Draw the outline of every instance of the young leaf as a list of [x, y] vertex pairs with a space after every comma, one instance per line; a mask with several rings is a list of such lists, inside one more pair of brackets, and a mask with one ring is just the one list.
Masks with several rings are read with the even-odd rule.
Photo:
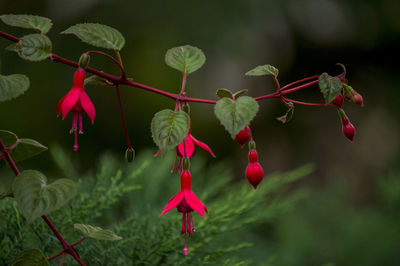
[[81, 24], [78, 24], [70, 27], [60, 34], [73, 34], [77, 36], [80, 40], [91, 45], [102, 48], [109, 49], [117, 50], [121, 50], [125, 44], [125, 40], [122, 34], [117, 30], [109, 26], [96, 23], [85, 23]]
[[6, 130], [0, 130], [0, 138], [5, 146], [8, 147], [12, 146], [13, 145], [17, 142], [18, 138], [14, 133]]
[[327, 104], [328, 104], [339, 95], [342, 89], [342, 85], [340, 79], [333, 77], [330, 76], [326, 73], [324, 73], [320, 75], [319, 80], [319, 84], [320, 90], [324, 97], [326, 105]]
[[45, 59], [49, 57], [51, 53], [52, 49], [52, 44], [49, 38], [42, 34], [32, 34], [23, 36], [14, 48], [20, 57], [26, 60], [33, 61], [40, 61]]
[[224, 97], [232, 99], [233, 97], [232, 92], [227, 89], [223, 88], [219, 89], [218, 89], [216, 93], [216, 95], [220, 98], [224, 98]]
[[187, 135], [189, 130], [189, 119], [187, 114], [183, 111], [179, 112], [175, 112], [169, 109], [165, 109], [155, 114], [152, 120], [151, 125], [151, 130], [153, 139], [157, 146], [164, 151], [175, 148], [180, 142], [182, 142]]
[[29, 78], [27, 76], [20, 74], [13, 74], [11, 75], [6, 76], [4, 75], [0, 75], [0, 102], [10, 100], [17, 97], [21, 95], [29, 88], [30, 84]]
[[205, 62], [206, 58], [203, 52], [199, 48], [188, 45], [184, 45], [186, 46], [181, 46], [169, 49], [166, 53], [165, 57], [165, 61], [167, 65], [177, 70], [182, 72], [186, 72], [187, 75], [199, 69]]
[[92, 75], [85, 78], [84, 84], [85, 86], [88, 85], [104, 85], [102, 86], [106, 85], [105, 83], [100, 81], [102, 78], [96, 75]]
[[285, 115], [278, 117], [276, 119], [284, 124], [289, 122], [293, 117], [294, 113], [294, 106], [291, 102], [290, 104], [291, 104], [289, 108], [287, 110], [285, 114]]
[[241, 90], [237, 92], [234, 93], [233, 96], [236, 100], [237, 99], [244, 94], [245, 94], [249, 91], [246, 89], [242, 89], [244, 90]]
[[52, 26], [52, 21], [48, 18], [39, 16], [29, 15], [17, 15], [10, 14], [6, 15], [1, 15], [0, 18], [4, 23], [11, 26], [25, 28], [29, 29], [33, 29], [45, 34], [49, 31]]
[[15, 162], [22, 161], [27, 159], [47, 150], [48, 148], [45, 146], [34, 140], [30, 139], [26, 139], [22, 138], [23, 139], [18, 139], [18, 143], [16, 147], [11, 150], [10, 153], [14, 161]]
[[255, 116], [258, 111], [259, 107], [258, 103], [252, 98], [247, 96], [243, 96], [234, 101], [228, 98], [223, 98], [218, 101], [214, 109], [216, 117], [220, 120], [221, 123], [234, 139], [238, 132], [248, 125]]
[[268, 64], [266, 65], [261, 65], [247, 72], [245, 75], [254, 76], [272, 75], [276, 77], [278, 76], [279, 70], [273, 66]]
[[86, 224], [74, 224], [74, 227], [82, 232], [85, 236], [96, 239], [101, 240], [115, 241], [120, 240], [123, 238], [119, 236], [108, 230], [105, 230], [99, 227]]
[[45, 266], [50, 265], [47, 259], [41, 251], [37, 249], [28, 249], [23, 251], [16, 255], [10, 264], [10, 266]]
[[35, 219], [43, 215], [46, 215], [58, 209], [75, 196], [77, 189], [75, 182], [69, 179], [59, 179], [48, 186], [46, 178], [41, 172], [33, 170], [26, 170], [16, 177], [13, 186], [14, 195], [20, 210], [30, 224]]

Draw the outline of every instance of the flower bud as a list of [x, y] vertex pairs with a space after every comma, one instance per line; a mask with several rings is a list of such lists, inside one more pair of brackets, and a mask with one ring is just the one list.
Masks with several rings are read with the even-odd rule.
[[343, 102], [344, 100], [342, 94], [339, 94], [335, 99], [331, 101], [331, 104], [335, 105], [336, 107], [341, 108], [343, 106]]
[[362, 107], [364, 106], [363, 99], [363, 98], [360, 94], [356, 92], [353, 97], [352, 100], [354, 103], [360, 105]]
[[249, 161], [250, 163], [254, 163], [258, 161], [258, 155], [256, 150], [250, 150], [248, 155]]
[[348, 121], [348, 119], [347, 118], [348, 123], [347, 124], [343, 124], [342, 127], [342, 131], [345, 136], [352, 142], [353, 142], [355, 134], [355, 128], [352, 123]]
[[256, 189], [259, 183], [262, 181], [264, 174], [263, 168], [261, 166], [258, 162], [253, 162], [255, 163], [249, 163], [246, 169], [245, 175], [250, 184], [253, 185], [254, 189]]
[[127, 162], [132, 162], [134, 160], [135, 156], [135, 150], [131, 147], [129, 148], [127, 148], [125, 152], [125, 158]]
[[83, 69], [87, 67], [89, 63], [90, 59], [90, 57], [87, 53], [83, 53], [80, 58], [78, 62], [79, 68], [83, 68]]
[[342, 126], [346, 126], [349, 122], [349, 120], [347, 116], [346, 116], [342, 118]]
[[251, 131], [249, 127], [250, 126], [246, 126], [243, 130], [239, 131], [239, 132], [235, 137], [236, 142], [238, 142], [241, 146], [242, 149], [244, 145], [244, 144], [248, 142], [251, 138]]

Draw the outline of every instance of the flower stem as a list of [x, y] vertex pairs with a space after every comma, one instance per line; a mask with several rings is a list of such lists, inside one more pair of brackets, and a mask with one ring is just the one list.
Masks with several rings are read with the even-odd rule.
[[89, 237], [85, 236], [83, 237], [75, 243], [70, 246], [74, 247], [77, 246], [79, 244], [88, 238]]
[[122, 105], [122, 102], [120, 94], [119, 86], [116, 84], [115, 86], [117, 94], [119, 107], [120, 109], [121, 116], [123, 124], [124, 131], [128, 148], [132, 148], [131, 142], [129, 137], [127, 129], [126, 122]]
[[[110, 59], [115, 63], [117, 64], [120, 69], [121, 73], [121, 77], [122, 79], [126, 79], [126, 74], [122, 64], [118, 59], [118, 62], [115, 58], [108, 54], [100, 51], [89, 51], [85, 53], [89, 55], [92, 54], [97, 54], [102, 55]], [[119, 53], [118, 54], [119, 56]]]
[[312, 79], [319, 78], [320, 75], [316, 75], [308, 77], [307, 77], [293, 82], [286, 85], [281, 88], [283, 90], [284, 90], [292, 86], [305, 81]]

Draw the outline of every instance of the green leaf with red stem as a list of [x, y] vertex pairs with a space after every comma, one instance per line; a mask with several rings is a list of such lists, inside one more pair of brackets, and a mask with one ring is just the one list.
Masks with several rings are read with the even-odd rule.
[[177, 112], [169, 109], [165, 109], [155, 114], [151, 122], [151, 130], [153, 139], [157, 146], [164, 151], [175, 148], [178, 144], [182, 142], [187, 135], [189, 130], [189, 118], [187, 114], [183, 111]]
[[30, 84], [29, 78], [27, 76], [20, 74], [14, 74], [6, 76], [4, 75], [0, 75], [0, 102], [6, 101], [9, 100], [16, 98], [24, 93], [29, 88]]
[[273, 66], [268, 64], [264, 65], [261, 65], [247, 72], [245, 75], [251, 76], [255, 76], [272, 75], [276, 77], [277, 77], [279, 73], [279, 70]]
[[43, 266], [50, 265], [47, 259], [41, 251], [37, 249], [28, 249], [23, 251], [16, 255], [10, 264], [10, 266]]
[[12, 50], [18, 53], [19, 56], [24, 59], [30, 61], [40, 61], [48, 58], [51, 54], [52, 48], [52, 44], [50, 39], [46, 36], [42, 34], [31, 34], [22, 37], [19, 42], [12, 46], [9, 50]]
[[326, 73], [322, 73], [319, 78], [319, 83], [320, 90], [323, 95], [326, 104], [328, 104], [337, 97], [340, 93], [342, 89], [342, 83], [340, 79], [329, 75]]
[[99, 227], [86, 224], [74, 224], [74, 227], [82, 232], [87, 237], [99, 240], [116, 241], [120, 240], [123, 238], [119, 236], [108, 230], [103, 229]]
[[183, 73], [189, 74], [197, 70], [205, 63], [206, 59], [205, 55], [199, 48], [188, 45], [184, 45], [186, 46], [181, 46], [172, 48], [167, 51], [165, 57], [165, 61], [167, 65]]
[[81, 24], [78, 24], [70, 27], [60, 34], [73, 34], [78, 37], [81, 41], [94, 46], [102, 48], [115, 50], [119, 51], [123, 48], [125, 44], [125, 40], [122, 34], [116, 29], [109, 26], [96, 23], [85, 23]]
[[258, 111], [259, 107], [258, 103], [252, 98], [247, 96], [243, 96], [234, 101], [228, 98], [223, 98], [218, 101], [215, 106], [214, 110], [216, 116], [224, 127], [230, 133], [232, 138], [234, 139], [238, 132], [244, 128], [245, 126], [249, 125], [250, 121], [254, 118]]
[[32, 15], [19, 15], [10, 14], [6, 15], [1, 15], [0, 18], [4, 23], [10, 26], [18, 27], [22, 28], [33, 29], [45, 34], [49, 31], [53, 24], [52, 23], [51, 19], [44, 17]]
[[34, 170], [26, 170], [16, 177], [12, 187], [13, 188], [13, 192], [19, 208], [29, 223], [41, 216], [46, 215], [60, 208], [76, 195], [77, 189], [75, 182], [69, 179], [59, 179], [51, 184], [47, 184], [47, 179], [45, 175], [38, 171]]

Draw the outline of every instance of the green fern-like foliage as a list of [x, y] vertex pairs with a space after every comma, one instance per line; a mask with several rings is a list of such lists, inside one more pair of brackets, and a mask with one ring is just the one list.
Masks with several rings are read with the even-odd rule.
[[[75, 248], [87, 265], [185, 265], [189, 264], [200, 265], [208, 264], [217, 265], [247, 265], [252, 259], [237, 257], [238, 251], [251, 248], [252, 243], [244, 242], [241, 236], [254, 225], [273, 219], [283, 212], [293, 207], [297, 200], [305, 196], [302, 191], [287, 192], [288, 185], [313, 171], [311, 166], [305, 166], [287, 173], [268, 176], [255, 192], [247, 182], [234, 182], [232, 173], [227, 162], [217, 163], [210, 167], [206, 167], [206, 162], [200, 157], [196, 157], [192, 164], [193, 190], [206, 205], [210, 213], [203, 220], [199, 215], [194, 215], [196, 231], [188, 242], [189, 256], [183, 256], [184, 237], [180, 233], [181, 214], [174, 210], [159, 218], [160, 212], [167, 202], [180, 188], [178, 174], [170, 174], [171, 163], [173, 159], [173, 154], [155, 160], [150, 152], [142, 152], [134, 164], [127, 164], [111, 154], [104, 154], [100, 159], [97, 170], [80, 175], [68, 155], [57, 146], [50, 149], [56, 165], [62, 170], [64, 176], [78, 180], [79, 193], [64, 209], [51, 213], [50, 218], [69, 243], [73, 243], [81, 238], [81, 233], [74, 228], [74, 224], [79, 223], [95, 225], [112, 231], [124, 238], [118, 242], [88, 239]], [[48, 258], [62, 250], [58, 241], [45, 224], [39, 219], [28, 225], [19, 212], [13, 199], [5, 199], [0, 202], [0, 264], [8, 264], [16, 254], [27, 248], [39, 248]], [[75, 261], [68, 256], [65, 265], [76, 265]], [[58, 265], [60, 257], [52, 261], [50, 265]]]

